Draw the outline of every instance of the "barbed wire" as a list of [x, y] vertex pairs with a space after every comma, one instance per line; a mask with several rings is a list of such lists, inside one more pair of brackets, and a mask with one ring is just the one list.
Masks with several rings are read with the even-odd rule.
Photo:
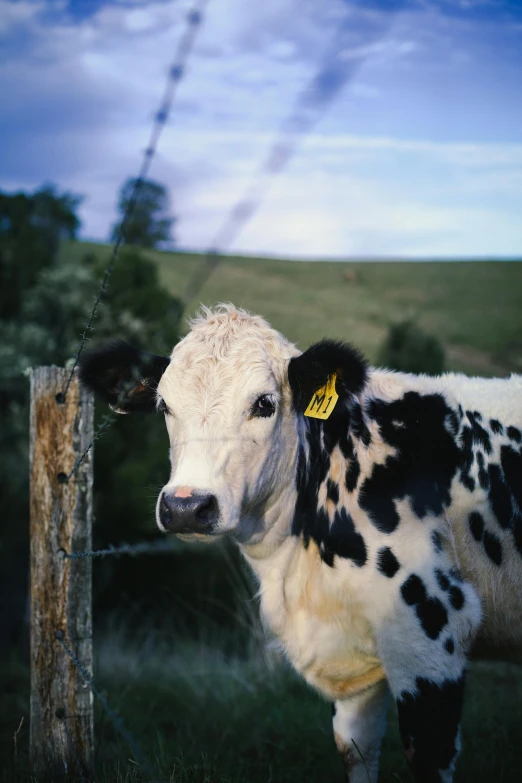
[[75, 475], [96, 441], [103, 436], [108, 429], [116, 422], [116, 416], [106, 415], [95, 431], [90, 442], [76, 460], [71, 471], [67, 474], [63, 472], [58, 474], [58, 479], [59, 483], [67, 483]]
[[259, 208], [273, 178], [283, 170], [295, 152], [302, 139], [319, 120], [324, 112], [355, 72], [362, 62], [362, 58], [351, 57], [347, 51], [347, 44], [345, 36], [347, 25], [342, 23], [337, 29], [335, 38], [318, 70], [300, 94], [291, 112], [283, 122], [276, 138], [263, 161], [253, 176], [252, 181], [223, 222], [206, 252], [201, 266], [194, 274], [187, 284], [183, 298], [185, 304], [192, 300], [203, 287], [221, 260], [220, 253], [229, 247], [242, 229]]
[[203, 17], [203, 11], [209, 0], [200, 0], [199, 4], [187, 14], [186, 19], [187, 27], [179, 42], [173, 63], [170, 68], [166, 86], [159, 108], [155, 115], [154, 123], [138, 176], [135, 180], [123, 219], [119, 225], [115, 242], [88, 320], [84, 325], [84, 330], [77, 345], [71, 370], [63, 391], [57, 395], [57, 402], [64, 403], [81, 354], [89, 337], [89, 333], [94, 331], [93, 323], [96, 317], [99, 304], [107, 289], [118, 255], [120, 248], [124, 241], [126, 228], [135, 208], [140, 190], [147, 176], [157, 145], [159, 138], [168, 118], [177, 88], [184, 75], [187, 59], [192, 49], [195, 38]]
[[63, 559], [79, 559], [89, 557], [93, 557], [118, 556], [122, 554], [128, 554], [134, 556], [141, 554], [159, 554], [173, 552], [174, 548], [169, 540], [160, 539], [162, 540], [148, 542], [146, 541], [133, 544], [124, 543], [118, 546], [109, 545], [106, 549], [90, 550], [82, 552], [73, 552], [67, 553], [61, 549]]
[[63, 648], [78, 670], [82, 678], [90, 688], [93, 694], [97, 697], [104, 708], [114, 726], [127, 743], [136, 760], [146, 773], [154, 778], [155, 773], [133, 737], [124, 725], [120, 717], [110, 706], [105, 696], [97, 688], [91, 676], [66, 643], [64, 639], [63, 631], [57, 630], [54, 637]]

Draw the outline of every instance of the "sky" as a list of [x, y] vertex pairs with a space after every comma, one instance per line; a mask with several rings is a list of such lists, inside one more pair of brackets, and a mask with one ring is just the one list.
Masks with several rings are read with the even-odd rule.
[[[522, 257], [522, 0], [209, 0], [149, 175], [169, 189], [177, 246], [202, 251], [214, 243], [236, 201], [253, 187], [260, 187], [260, 207], [222, 250], [252, 254], [318, 258], [371, 257], [440, 258], [471, 257]], [[137, 175], [187, 14], [195, 4], [184, 0], [0, 0], [0, 188], [8, 192], [33, 190], [48, 182], [85, 197], [80, 209], [82, 238], [107, 241], [117, 214], [118, 189], [127, 177]], [[297, 135], [287, 164], [274, 176], [260, 178], [266, 158], [290, 115], [299, 119], [304, 132]]]

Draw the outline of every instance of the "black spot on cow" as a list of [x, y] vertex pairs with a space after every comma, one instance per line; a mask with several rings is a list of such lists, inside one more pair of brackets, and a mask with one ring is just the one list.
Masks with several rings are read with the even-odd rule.
[[507, 436], [512, 440], [517, 443], [522, 443], [522, 435], [521, 430], [513, 426], [509, 426], [507, 429]]
[[492, 533], [485, 531], [483, 539], [483, 543], [485, 551], [490, 560], [498, 566], [500, 566], [502, 562], [502, 545], [500, 539]]
[[519, 508], [522, 512], [522, 455], [508, 444], [501, 447], [500, 455], [501, 463], [505, 483], [509, 489]]
[[377, 557], [377, 567], [380, 572], [388, 578], [392, 578], [400, 568], [400, 564], [393, 552], [389, 547], [384, 547], [379, 550]]
[[475, 488], [475, 479], [467, 474], [461, 476], [461, 480], [463, 484], [468, 490], [470, 492], [474, 492]]
[[339, 503], [339, 488], [337, 484], [331, 480], [329, 478], [327, 481], [327, 498], [335, 504]]
[[509, 527], [513, 534], [515, 546], [519, 554], [522, 555], [522, 454], [510, 445], [503, 445], [500, 451], [500, 457], [502, 470], [498, 469], [499, 476], [498, 491], [499, 497], [495, 498], [497, 511], [493, 505], [493, 498], [491, 500], [497, 519], [501, 513], [505, 528]]
[[424, 602], [420, 604], [416, 607], [416, 613], [427, 636], [433, 640], [437, 639], [448, 620], [447, 610], [442, 602], [438, 598], [430, 597]]
[[458, 730], [462, 708], [464, 688], [464, 675], [456, 681], [446, 680], [441, 685], [423, 678], [417, 678], [414, 692], [403, 691], [397, 701], [400, 733], [415, 780], [433, 783], [441, 780], [440, 772], [448, 768], [456, 755]]
[[465, 411], [471, 426], [473, 442], [481, 446], [485, 450], [487, 454], [491, 454], [493, 449], [492, 448], [490, 436], [486, 429], [480, 424], [482, 417], [478, 411]]
[[482, 542], [487, 556], [497, 565], [500, 565], [502, 561], [502, 547], [500, 539], [494, 534], [485, 529], [485, 525], [482, 515], [477, 512], [473, 512], [469, 517], [468, 522], [470, 530], [474, 539], [478, 542]]
[[513, 534], [514, 538], [515, 546], [519, 554], [522, 556], [522, 516], [518, 513], [513, 520]]
[[460, 610], [464, 606], [465, 600], [464, 594], [460, 588], [454, 585], [452, 585], [449, 590], [449, 597], [451, 605], [455, 610]]
[[350, 429], [354, 436], [358, 439], [367, 447], [371, 444], [371, 434], [363, 415], [362, 406], [356, 401], [352, 401], [350, 405]]
[[451, 567], [448, 573], [452, 580], [459, 582], [463, 581], [462, 575], [459, 569], [454, 567]]
[[489, 477], [486, 468], [486, 464], [484, 456], [482, 452], [478, 451], [476, 455], [476, 458], [478, 466], [478, 471], [479, 483], [482, 488], [487, 491], [489, 488]]
[[415, 607], [415, 611], [423, 629], [428, 637], [433, 640], [437, 639], [448, 620], [447, 610], [443, 604], [438, 598], [428, 596], [424, 583], [417, 574], [411, 574], [401, 587], [401, 593], [404, 600], [408, 605]]
[[453, 639], [449, 636], [444, 643], [444, 647], [446, 651], [450, 654], [454, 654], [455, 645]]
[[346, 487], [349, 492], [352, 492], [356, 489], [358, 480], [360, 475], [360, 465], [356, 455], [354, 454], [352, 458], [346, 471], [345, 480]]
[[451, 584], [448, 578], [441, 569], [437, 568], [435, 571], [435, 576], [438, 584], [441, 590], [446, 591], [449, 589]]
[[502, 424], [499, 420], [495, 419], [490, 419], [489, 424], [491, 429], [494, 434], [503, 434], [504, 430], [504, 428]]
[[426, 589], [422, 580], [416, 574], [411, 574], [401, 587], [401, 593], [405, 602], [409, 605], [414, 605], [426, 600], [427, 596]]
[[433, 530], [431, 536], [433, 545], [436, 552], [438, 553], [442, 552], [443, 548], [442, 539], [440, 534], [437, 530]]
[[468, 522], [469, 527], [472, 535], [474, 539], [478, 542], [482, 540], [483, 535], [484, 531], [484, 522], [483, 518], [481, 514], [477, 512], [474, 512], [469, 515]]
[[513, 517], [513, 508], [511, 494], [504, 480], [500, 465], [491, 463], [488, 468], [490, 483], [489, 499], [492, 509], [499, 524], [504, 529], [509, 528]]
[[[366, 563], [367, 557], [366, 545], [362, 536], [357, 530], [351, 517], [345, 508], [338, 508], [330, 525], [330, 519], [324, 508], [318, 508], [319, 488], [326, 478], [330, 467], [330, 457], [321, 446], [320, 432], [315, 420], [311, 420], [308, 432], [309, 448], [313, 457], [308, 465], [304, 447], [299, 450], [296, 478], [297, 499], [292, 526], [292, 535], [302, 536], [306, 548], [312, 539], [318, 546], [321, 557], [326, 564], [333, 568], [335, 555], [350, 560], [360, 568]], [[329, 493], [335, 495], [334, 487], [338, 490], [336, 484], [328, 481]]]
[[332, 717], [335, 717], [337, 710], [335, 702], [332, 702], [331, 707]]
[[358, 532], [350, 515], [345, 508], [340, 508], [335, 514], [329, 533], [325, 542], [325, 546], [332, 552], [340, 557], [352, 560], [356, 566], [362, 567], [366, 563], [367, 557], [367, 549], [362, 535]]
[[[391, 533], [396, 529], [400, 521], [394, 502], [408, 497], [414, 514], [421, 519], [430, 513], [440, 515], [450, 502], [451, 483], [461, 460], [459, 448], [447, 427], [447, 421], [452, 412], [441, 394], [424, 395], [416, 392], [408, 392], [400, 399], [389, 403], [381, 400], [372, 401], [367, 408], [368, 415], [377, 422], [383, 441], [396, 449], [396, 455], [388, 457], [384, 464], [374, 465], [372, 473], [361, 485], [359, 503], [380, 532]], [[400, 421], [405, 425], [397, 429], [393, 422]]]
[[474, 459], [473, 450], [473, 435], [472, 430], [469, 426], [464, 426], [460, 435], [460, 479], [464, 486], [471, 492], [473, 492], [475, 488], [475, 482], [473, 478], [470, 474]]

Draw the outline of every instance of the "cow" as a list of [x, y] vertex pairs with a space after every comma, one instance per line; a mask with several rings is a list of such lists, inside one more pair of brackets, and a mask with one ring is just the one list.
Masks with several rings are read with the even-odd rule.
[[156, 517], [159, 530], [201, 540], [226, 535], [235, 540], [258, 580], [261, 613], [295, 669], [332, 704], [334, 737], [350, 783], [376, 782], [388, 693], [396, 700], [401, 738], [414, 779], [423, 783], [452, 782], [460, 743], [459, 732], [466, 664], [471, 655], [512, 660], [522, 659], [522, 375], [501, 379], [470, 378], [454, 372], [432, 377], [372, 368], [352, 345], [324, 339], [302, 352], [261, 318], [229, 304], [202, 310], [169, 357], [155, 356], [118, 341], [82, 355], [79, 379], [119, 412], [158, 411], [164, 414], [170, 441], [171, 476], [158, 497]]

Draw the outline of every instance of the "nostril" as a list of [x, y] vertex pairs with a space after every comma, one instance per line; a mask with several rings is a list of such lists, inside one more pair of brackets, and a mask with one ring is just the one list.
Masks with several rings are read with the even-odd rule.
[[165, 493], [162, 493], [160, 501], [160, 521], [167, 527], [172, 521], [172, 515], [171, 510], [167, 501]]
[[216, 496], [210, 495], [200, 502], [195, 514], [198, 521], [204, 523], [214, 522], [216, 515], [217, 503]]

